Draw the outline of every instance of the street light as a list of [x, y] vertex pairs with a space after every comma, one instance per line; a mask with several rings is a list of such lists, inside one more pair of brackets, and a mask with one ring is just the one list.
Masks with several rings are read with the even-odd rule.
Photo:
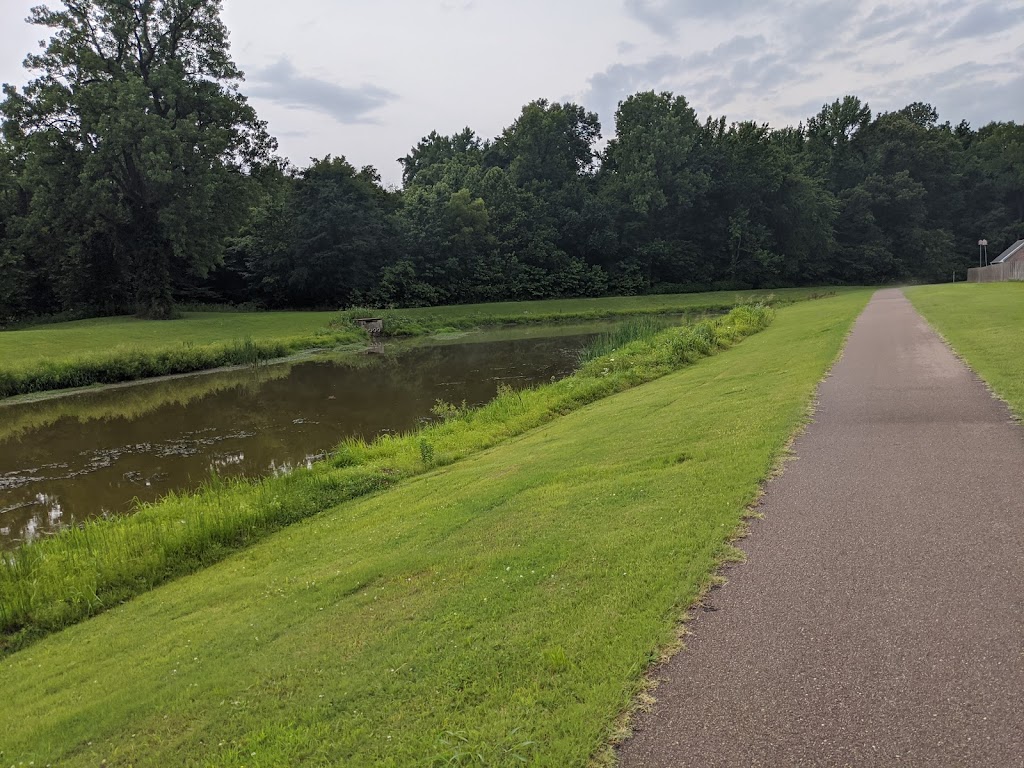
[[979, 251], [979, 266], [988, 266], [987, 251], [988, 242], [987, 239], [982, 239], [978, 241]]

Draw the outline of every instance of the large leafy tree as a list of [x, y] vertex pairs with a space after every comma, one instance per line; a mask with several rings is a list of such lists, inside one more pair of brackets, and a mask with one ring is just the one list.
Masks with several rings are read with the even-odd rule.
[[35, 7], [28, 21], [53, 31], [43, 52], [28, 56], [25, 66], [37, 75], [22, 91], [5, 85], [2, 108], [5, 136], [26, 157], [25, 179], [34, 196], [29, 215], [37, 232], [60, 231], [69, 256], [67, 280], [84, 288], [83, 294], [109, 296], [124, 284], [138, 312], [153, 317], [171, 317], [175, 284], [179, 276], [203, 275], [221, 259], [225, 239], [236, 232], [247, 214], [247, 169], [267, 158], [273, 147], [264, 127], [237, 88], [243, 76], [231, 59], [219, 0], [65, 0], [62, 8]]
[[605, 150], [601, 177], [602, 191], [613, 212], [621, 246], [614, 263], [606, 264], [621, 291], [631, 282], [636, 290], [644, 290], [653, 282], [687, 283], [701, 281], [703, 260], [696, 240], [694, 206], [712, 185], [705, 164], [703, 129], [685, 98], [668, 93], [645, 92], [631, 96], [621, 103], [616, 114], [616, 133]]
[[978, 130], [978, 139], [972, 146], [972, 155], [982, 177], [970, 197], [974, 212], [971, 222], [975, 228], [969, 235], [986, 236], [999, 250], [1024, 237], [1024, 126], [1013, 123], [992, 123]]
[[572, 103], [552, 103], [542, 99], [524, 106], [519, 116], [488, 148], [484, 163], [503, 170], [502, 185], [511, 184], [515, 189], [514, 194], [504, 194], [501, 203], [484, 194], [484, 198], [494, 210], [496, 225], [500, 231], [508, 221], [519, 220], [527, 229], [518, 233], [507, 233], [518, 241], [511, 254], [523, 268], [529, 296], [577, 295], [603, 292], [607, 288], [603, 270], [592, 264], [595, 239], [606, 219], [595, 204], [596, 164], [598, 157], [595, 145], [600, 138], [601, 125], [596, 114]]
[[327, 307], [363, 302], [376, 287], [382, 270], [388, 266], [397, 247], [392, 219], [395, 197], [380, 186], [380, 178], [374, 167], [355, 168], [344, 158], [327, 156], [294, 175], [267, 179], [265, 198], [231, 248], [231, 261], [244, 272], [253, 296], [268, 306]]

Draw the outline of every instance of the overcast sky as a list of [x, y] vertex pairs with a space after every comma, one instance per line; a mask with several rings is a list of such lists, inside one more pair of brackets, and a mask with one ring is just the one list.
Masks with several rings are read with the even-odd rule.
[[[775, 125], [794, 124], [817, 112], [823, 103], [853, 92], [878, 112], [898, 108], [911, 101], [928, 101], [938, 108], [941, 120], [967, 120], [976, 126], [994, 120], [1024, 120], [1024, 0], [888, 0], [414, 0], [227, 0], [224, 7], [235, 59], [246, 72], [245, 91], [280, 143], [281, 153], [300, 165], [327, 154], [344, 155], [357, 166], [375, 164], [387, 184], [401, 181], [397, 159], [431, 129], [450, 134], [468, 125], [484, 137], [493, 137], [514, 120], [523, 104], [537, 98], [577, 101], [599, 113], [606, 137], [612, 133], [616, 104], [638, 90], [668, 90], [685, 95], [701, 116], [725, 114], [730, 120], [753, 119]], [[46, 32], [23, 23], [34, 0], [4, 0], [0, 5], [0, 81], [21, 84], [28, 80], [20, 62]]]

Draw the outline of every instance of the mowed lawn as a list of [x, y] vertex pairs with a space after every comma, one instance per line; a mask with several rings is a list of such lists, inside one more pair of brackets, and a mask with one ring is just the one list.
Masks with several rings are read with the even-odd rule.
[[726, 307], [771, 295], [779, 299], [798, 301], [811, 295], [834, 291], [836, 288], [784, 288], [755, 290], [592, 298], [558, 299], [516, 302], [502, 302], [404, 309], [397, 312], [410, 318], [431, 317], [448, 317], [453, 319], [483, 316], [509, 317], [516, 316], [545, 315], [597, 316], [643, 312], [684, 312], [690, 309], [708, 307]]
[[905, 293], [917, 309], [955, 349], [990, 387], [1008, 402], [1018, 416], [1024, 418], [1024, 281], [988, 284], [963, 284], [907, 288]]
[[224, 343], [247, 338], [262, 340], [307, 336], [325, 328], [336, 312], [187, 312], [182, 318], [169, 321], [144, 320], [132, 317], [101, 318], [36, 326], [24, 329], [0, 332], [0, 368], [34, 364], [46, 360], [58, 360], [109, 352], [120, 347], [141, 348], [160, 348], [189, 343], [197, 345]]
[[612, 739], [618, 719], [638, 694], [647, 666], [675, 639], [677, 620], [707, 582], [765, 476], [773, 467], [870, 292], [864, 291], [783, 308], [771, 326], [728, 351], [641, 387], [603, 400], [492, 449], [299, 523], [209, 569], [167, 585], [1, 660], [0, 763], [73, 766], [494, 765], [583, 766]]

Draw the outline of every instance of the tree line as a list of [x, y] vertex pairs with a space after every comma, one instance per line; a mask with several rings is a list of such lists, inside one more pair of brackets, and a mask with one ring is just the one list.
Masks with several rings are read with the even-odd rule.
[[877, 115], [855, 95], [834, 101], [794, 128], [699, 116], [682, 95], [642, 91], [622, 101], [606, 143], [597, 115], [576, 104], [533, 101], [495, 138], [483, 138], [469, 128], [450, 136], [432, 132], [401, 158], [402, 188], [385, 188], [374, 167], [356, 168], [342, 156], [327, 156], [299, 169], [276, 156], [276, 144], [241, 92], [242, 74], [231, 60], [218, 0], [66, 0], [60, 9], [35, 8], [29, 21], [52, 30], [48, 47], [25, 61], [34, 78], [24, 89], [5, 86], [0, 112], [0, 319], [63, 313], [173, 316], [175, 303], [224, 302], [268, 307], [409, 306], [484, 301], [810, 285], [949, 280], [975, 262], [981, 236], [997, 248], [1024, 235], [1024, 126], [1009, 122], [982, 126], [943, 122], [925, 102]]

